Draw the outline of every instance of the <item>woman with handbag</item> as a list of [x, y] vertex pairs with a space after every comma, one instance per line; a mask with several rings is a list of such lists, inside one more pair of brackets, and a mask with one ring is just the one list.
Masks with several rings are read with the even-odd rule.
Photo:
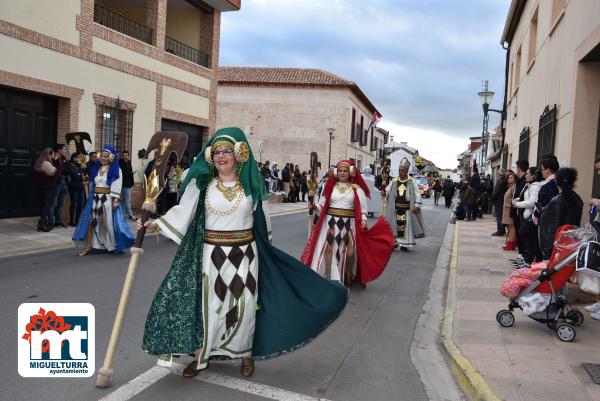
[[539, 246], [538, 233], [537, 227], [533, 221], [533, 212], [538, 198], [538, 194], [541, 187], [542, 176], [541, 171], [534, 167], [530, 167], [526, 172], [525, 177], [527, 186], [524, 192], [522, 201], [515, 199], [513, 201], [513, 207], [517, 209], [522, 209], [522, 219], [518, 234], [522, 239], [525, 249], [520, 250], [523, 255], [523, 262], [517, 264], [517, 268], [525, 267], [529, 267], [533, 261], [539, 262], [542, 260]]

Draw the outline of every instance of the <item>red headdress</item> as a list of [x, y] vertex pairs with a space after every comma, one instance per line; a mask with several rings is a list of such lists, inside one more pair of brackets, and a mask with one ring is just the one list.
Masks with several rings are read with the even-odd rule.
[[355, 166], [353, 160], [340, 160], [337, 164], [333, 174], [330, 174], [327, 180], [323, 189], [323, 196], [329, 200], [334, 187], [337, 181], [337, 170], [340, 166], [344, 165], [348, 167], [350, 171], [349, 183], [358, 185], [364, 192], [367, 197], [370, 198], [370, 192], [368, 187], [364, 181], [360, 172]]

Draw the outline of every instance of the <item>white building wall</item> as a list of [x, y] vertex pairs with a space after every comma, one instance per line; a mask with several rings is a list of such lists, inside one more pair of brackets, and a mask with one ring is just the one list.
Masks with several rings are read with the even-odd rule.
[[10, 0], [0, 1], [0, 18], [11, 23], [48, 35], [75, 45], [79, 45], [79, 31], [76, 30], [76, 16], [81, 13], [81, 0], [60, 0], [56, 1], [24, 0], [8, 1]]
[[[546, 106], [557, 106], [557, 122], [554, 152], [561, 164], [576, 167], [579, 171], [578, 191], [584, 199], [590, 197], [593, 178], [592, 167], [595, 153], [600, 93], [600, 71], [579, 62], [584, 55], [582, 47], [587, 47], [587, 52], [600, 41], [600, 2], [595, 0], [569, 0], [558, 22], [551, 20], [552, 1], [527, 1], [512, 41], [509, 76], [513, 78], [509, 85], [506, 129], [506, 142], [509, 147], [508, 168], [514, 169], [514, 164], [518, 158], [519, 134], [524, 127], [530, 127], [529, 162], [534, 166], [537, 161], [539, 118]], [[530, 21], [537, 7], [538, 13], [536, 50], [535, 58], [529, 64]], [[522, 54], [519, 77], [515, 82], [515, 56], [520, 45]], [[574, 118], [576, 104], [592, 104], [589, 112], [581, 113], [578, 118]], [[586, 143], [582, 148], [576, 145]]]

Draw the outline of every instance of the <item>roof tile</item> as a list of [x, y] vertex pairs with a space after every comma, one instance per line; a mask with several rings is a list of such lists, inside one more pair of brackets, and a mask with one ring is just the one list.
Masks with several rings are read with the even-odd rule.
[[356, 94], [373, 113], [378, 111], [358, 86], [355, 82], [346, 79], [326, 71], [320, 69], [310, 68], [290, 68], [268, 67], [219, 67], [219, 84], [267, 85], [298, 86], [314, 87], [312, 86], [346, 87]]

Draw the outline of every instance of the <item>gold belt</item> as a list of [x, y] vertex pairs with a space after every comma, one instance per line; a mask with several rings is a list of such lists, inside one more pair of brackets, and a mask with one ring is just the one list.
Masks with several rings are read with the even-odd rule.
[[228, 231], [223, 231], [205, 230], [204, 241], [206, 243], [214, 245], [223, 245], [227, 246], [240, 245], [245, 245], [250, 243], [254, 240], [251, 228], [246, 230]]
[[329, 207], [327, 211], [327, 214], [335, 217], [355, 217], [355, 211], [350, 209], [346, 209]]
[[106, 187], [96, 187], [94, 190], [95, 193], [102, 194], [110, 194], [111, 190], [110, 188]]
[[396, 202], [395, 205], [398, 208], [410, 208], [410, 203], [402, 203]]

